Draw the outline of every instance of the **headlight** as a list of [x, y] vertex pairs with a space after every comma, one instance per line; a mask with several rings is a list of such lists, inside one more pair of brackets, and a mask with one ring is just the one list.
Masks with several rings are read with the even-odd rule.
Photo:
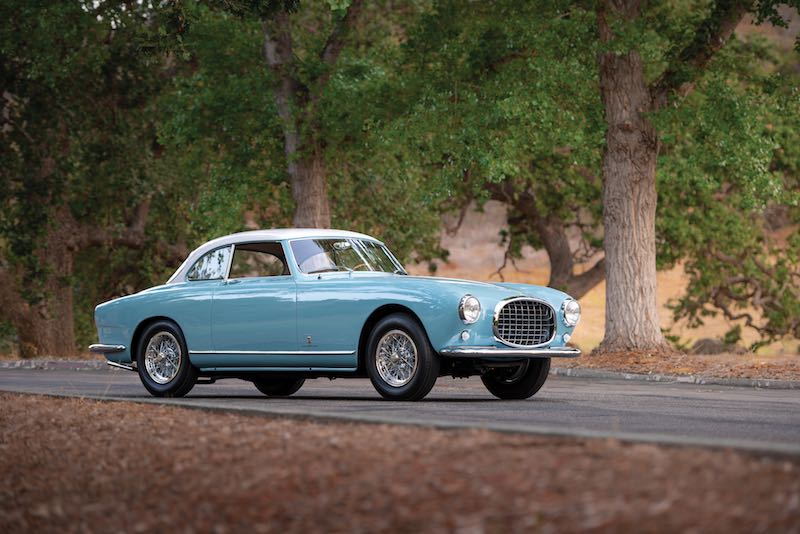
[[562, 305], [562, 307], [564, 322], [567, 326], [574, 327], [579, 321], [581, 314], [581, 307], [577, 300], [568, 299]]
[[475, 297], [468, 294], [463, 297], [460, 301], [458, 309], [460, 317], [464, 323], [469, 324], [475, 323], [479, 318], [481, 310], [481, 306], [479, 300]]

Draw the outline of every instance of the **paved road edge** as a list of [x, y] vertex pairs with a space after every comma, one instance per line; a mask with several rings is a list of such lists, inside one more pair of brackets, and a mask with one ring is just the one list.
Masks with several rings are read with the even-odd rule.
[[[702, 385], [715, 385], [772, 389], [800, 389], [800, 381], [757, 378], [732, 378], [712, 377], [697, 375], [674, 375], [629, 373], [596, 369], [551, 367], [550, 375], [583, 378], [679, 383], [684, 383]], [[103, 369], [107, 367], [104, 361], [96, 360], [0, 360], [0, 369], [64, 370], [92, 370]]]

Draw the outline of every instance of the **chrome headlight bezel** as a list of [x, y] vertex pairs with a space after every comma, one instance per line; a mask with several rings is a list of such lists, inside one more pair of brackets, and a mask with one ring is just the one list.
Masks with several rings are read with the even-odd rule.
[[563, 302], [561, 307], [563, 320], [564, 324], [569, 327], [575, 327], [579, 322], [581, 315], [581, 307], [578, 301], [573, 299], [568, 299]]
[[480, 302], [477, 298], [470, 294], [465, 294], [460, 300], [458, 307], [458, 313], [461, 320], [466, 324], [473, 324], [479, 320], [482, 309]]

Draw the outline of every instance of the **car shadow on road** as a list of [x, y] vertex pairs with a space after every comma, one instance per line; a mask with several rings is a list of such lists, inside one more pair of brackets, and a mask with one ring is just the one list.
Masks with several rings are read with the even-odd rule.
[[266, 403], [280, 401], [299, 401], [319, 403], [332, 402], [376, 402], [394, 404], [398, 403], [411, 405], [418, 404], [423, 405], [433, 403], [499, 403], [518, 404], [522, 402], [535, 402], [546, 403], [559, 402], [555, 399], [541, 398], [534, 398], [523, 400], [504, 400], [491, 397], [484, 397], [476, 398], [430, 396], [418, 401], [396, 401], [385, 399], [379, 396], [373, 397], [351, 396], [323, 396], [297, 395], [289, 397], [268, 397], [257, 395], [198, 395], [188, 394], [185, 399], [223, 400], [227, 399], [234, 400], [261, 400]]

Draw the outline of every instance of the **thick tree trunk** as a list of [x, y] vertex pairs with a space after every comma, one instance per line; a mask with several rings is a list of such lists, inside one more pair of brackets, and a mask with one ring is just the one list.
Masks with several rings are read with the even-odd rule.
[[20, 316], [14, 324], [18, 336], [20, 356], [24, 358], [45, 357], [64, 357], [73, 356], [76, 352], [76, 343], [74, 330], [73, 299], [72, 288], [54, 279], [48, 286], [48, 293], [44, 301], [29, 308], [25, 314]]
[[[273, 20], [264, 22], [262, 26], [264, 37], [264, 57], [273, 75], [272, 91], [278, 114], [282, 122], [287, 169], [295, 202], [294, 227], [330, 228], [330, 210], [327, 195], [327, 176], [322, 148], [312, 140], [316, 130], [314, 106], [318, 103], [318, 93], [312, 95], [310, 87], [297, 79], [289, 14], [281, 10]], [[347, 27], [360, 12], [361, 1], [351, 3], [346, 15], [330, 36], [321, 54], [321, 60], [331, 68], [335, 63], [343, 45], [342, 39]], [[316, 81], [317, 92], [327, 82], [328, 73]]]
[[77, 349], [74, 329], [73, 292], [70, 280], [74, 271], [75, 244], [74, 239], [75, 229], [71, 219], [61, 219], [48, 232], [45, 246], [40, 254], [40, 260], [46, 266], [45, 279], [41, 289], [40, 300], [31, 303], [22, 295], [23, 277], [20, 271], [11, 272], [4, 269], [0, 276], [0, 315], [12, 323], [17, 333], [19, 351], [21, 358], [48, 357], [63, 357], [75, 355]]
[[293, 222], [294, 226], [300, 228], [330, 228], [330, 211], [327, 193], [326, 166], [320, 150], [314, 150], [310, 157], [304, 158], [298, 161], [289, 163], [289, 172], [291, 179], [292, 192], [296, 207]]
[[[637, 52], [631, 51], [623, 54], [605, 53], [600, 56], [600, 86], [607, 124], [606, 145], [603, 161], [604, 246], [606, 262], [606, 317], [604, 338], [599, 350], [604, 351], [664, 349], [667, 345], [660, 329], [656, 290], [656, 276], [655, 219], [657, 198], [656, 185], [657, 133], [645, 114], [651, 110], [651, 96], [645, 81], [642, 60]], [[600, 27], [602, 36], [608, 37], [608, 29], [601, 14]], [[628, 19], [632, 12], [622, 12]]]

